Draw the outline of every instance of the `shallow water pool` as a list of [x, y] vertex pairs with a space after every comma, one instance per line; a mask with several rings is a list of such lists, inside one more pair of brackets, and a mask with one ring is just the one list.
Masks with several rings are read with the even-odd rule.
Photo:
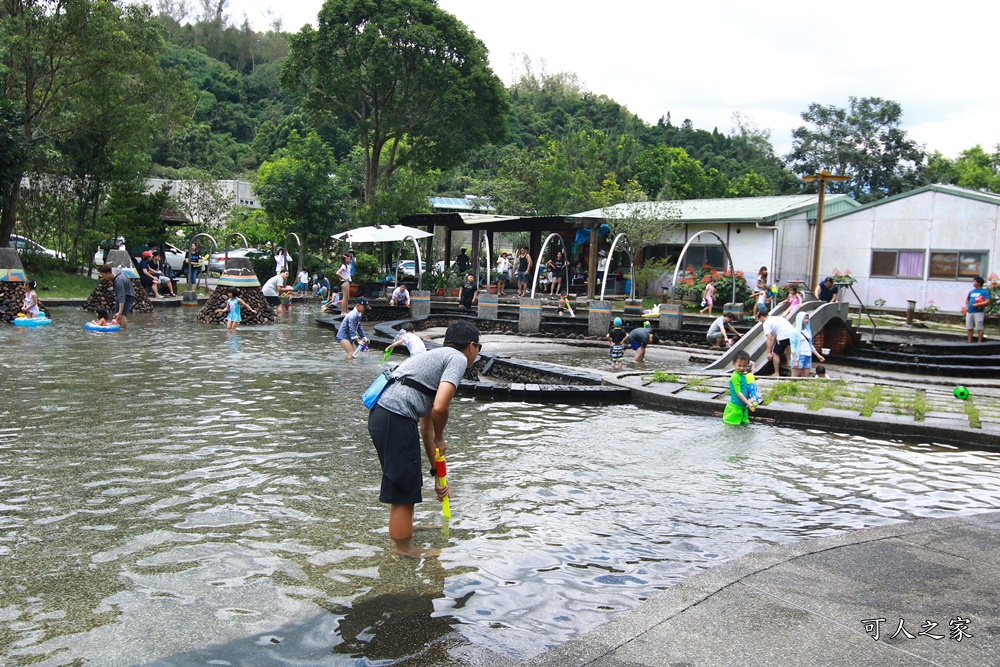
[[127, 334], [84, 333], [85, 312], [57, 308], [53, 326], [37, 330], [0, 328], [0, 662], [5, 664], [86, 665], [357, 665], [361, 664], [460, 665], [491, 650], [514, 660], [529, 657], [613, 618], [653, 594], [701, 570], [763, 547], [920, 517], [943, 517], [1000, 509], [999, 455], [757, 425], [741, 430], [724, 429], [720, 421], [623, 406], [550, 405], [456, 401], [447, 433], [453, 517], [444, 529], [437, 502], [418, 505], [419, 543], [444, 548], [440, 559], [415, 562], [390, 555], [386, 508], [377, 502], [379, 471], [358, 395], [378, 371], [378, 352], [347, 364], [331, 332], [314, 325], [311, 311], [300, 308], [283, 325], [230, 332], [197, 323], [191, 310], [175, 309], [133, 318]]

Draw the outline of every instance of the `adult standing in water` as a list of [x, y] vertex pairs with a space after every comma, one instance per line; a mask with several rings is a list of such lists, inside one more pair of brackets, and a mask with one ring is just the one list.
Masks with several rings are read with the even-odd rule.
[[127, 317], [130, 313], [135, 296], [134, 288], [129, 277], [120, 271], [116, 273], [111, 265], [107, 263], [98, 268], [99, 275], [102, 280], [112, 281], [116, 300], [116, 310], [114, 316], [123, 332], [127, 327]]
[[[467, 369], [471, 368], [481, 349], [479, 330], [468, 321], [455, 321], [446, 330], [443, 346], [409, 358], [393, 371], [391, 380], [369, 415], [368, 429], [379, 458], [382, 471], [380, 502], [390, 504], [389, 536], [395, 542], [397, 554], [415, 558], [437, 554], [412, 547], [414, 505], [421, 501], [422, 472], [420, 448], [422, 442], [426, 458], [433, 471], [436, 451], [443, 457], [447, 451], [444, 433], [448, 421], [450, 403]], [[439, 501], [450, 495], [450, 485], [439, 486], [435, 483], [436, 496]]]
[[355, 308], [343, 318], [338, 329], [337, 340], [347, 354], [347, 359], [354, 359], [358, 347], [368, 343], [368, 339], [365, 334], [361, 322], [361, 317], [369, 305], [368, 300], [361, 295], [356, 302]]
[[346, 254], [342, 256], [342, 263], [336, 274], [341, 282], [342, 297], [341, 308], [342, 315], [347, 315], [348, 308], [351, 277], [350, 261], [350, 257]]

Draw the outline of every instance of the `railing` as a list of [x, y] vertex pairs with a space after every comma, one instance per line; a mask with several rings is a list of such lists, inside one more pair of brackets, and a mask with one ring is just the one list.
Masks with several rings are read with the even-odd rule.
[[842, 283], [841, 287], [847, 287], [857, 300], [859, 304], [858, 318], [856, 326], [860, 329], [862, 320], [862, 316], [867, 316], [872, 326], [872, 337], [871, 342], [874, 344], [877, 326], [871, 314], [867, 309], [857, 293], [853, 288], [853, 283]]

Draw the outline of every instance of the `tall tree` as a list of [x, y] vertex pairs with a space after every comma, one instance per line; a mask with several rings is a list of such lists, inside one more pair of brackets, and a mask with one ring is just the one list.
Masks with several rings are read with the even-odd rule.
[[846, 192], [859, 202], [868, 202], [909, 190], [922, 183], [921, 169], [926, 157], [921, 145], [907, 137], [906, 132], [900, 128], [902, 109], [900, 103], [879, 98], [849, 98], [848, 109], [812, 103], [801, 117], [812, 126], [802, 126], [793, 131], [793, 148], [787, 158], [794, 172], [801, 175], [813, 174], [825, 168], [836, 174], [848, 176], [850, 180], [840, 184], [829, 184], [830, 192]]
[[995, 148], [992, 154], [986, 152], [980, 144], [972, 148], [964, 150], [954, 162], [937, 151], [929, 157], [928, 174], [931, 182], [954, 184], [963, 187], [983, 191], [1000, 192], [1000, 144]]
[[277, 159], [264, 162], [258, 170], [255, 192], [271, 218], [290, 227], [288, 231], [296, 231], [308, 247], [326, 247], [330, 235], [345, 218], [345, 188], [334, 176], [336, 165], [330, 150], [315, 131], [302, 138], [295, 130], [290, 135], [287, 148], [279, 152]]
[[[147, 6], [87, 0], [0, 0], [0, 69], [3, 73], [4, 98], [15, 106], [20, 119], [23, 142], [29, 152], [29, 166], [43, 152], [41, 148], [91, 126], [101, 119], [114, 117], [118, 135], [127, 134], [137, 143], [150, 133], [138, 130], [162, 121], [155, 106], [161, 91], [169, 89], [157, 59], [162, 42], [158, 25]], [[14, 226], [21, 180], [18, 176], [0, 206], [0, 246], [5, 245]]]
[[402, 164], [409, 163], [418, 168], [449, 168], [463, 160], [471, 149], [505, 137], [508, 106], [505, 88], [489, 67], [486, 47], [458, 19], [437, 7], [435, 0], [327, 0], [318, 16], [318, 29], [306, 26], [292, 38], [283, 76], [288, 88], [303, 93], [306, 108], [317, 120], [317, 125], [337, 114], [345, 114], [355, 127], [365, 152], [364, 201], [371, 202], [382, 183]]

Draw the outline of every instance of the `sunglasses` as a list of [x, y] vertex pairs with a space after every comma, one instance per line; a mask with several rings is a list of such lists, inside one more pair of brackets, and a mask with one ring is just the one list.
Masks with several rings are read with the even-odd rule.
[[477, 351], [481, 351], [483, 349], [483, 345], [480, 342], [476, 341], [472, 341], [471, 345], [472, 344], [477, 347]]

